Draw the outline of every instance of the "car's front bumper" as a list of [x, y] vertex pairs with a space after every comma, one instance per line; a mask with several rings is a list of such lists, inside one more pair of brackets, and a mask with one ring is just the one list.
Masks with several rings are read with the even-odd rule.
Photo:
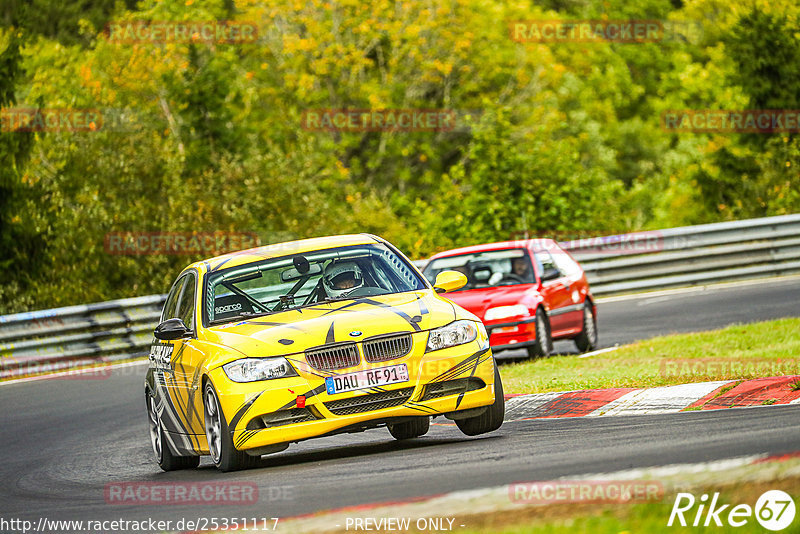
[[522, 348], [534, 345], [536, 341], [536, 336], [535, 317], [528, 317], [512, 321], [504, 320], [491, 323], [484, 323], [489, 334], [490, 343], [493, 351], [497, 351]]
[[[442, 414], [487, 406], [494, 402], [494, 360], [486, 338], [466, 344], [428, 353], [424, 352], [425, 343], [414, 342], [420, 349], [402, 359], [381, 364], [386, 366], [404, 362], [409, 366], [410, 381], [368, 390], [330, 395], [325, 390], [324, 382], [318, 377], [301, 376], [276, 380], [248, 383], [232, 383], [220, 367], [208, 375], [218, 393], [223, 412], [233, 432], [233, 443], [240, 450], [256, 449], [282, 443], [294, 442], [334, 433], [343, 429], [358, 429], [396, 418]], [[264, 428], [264, 416], [268, 419], [298, 416], [303, 420]], [[395, 398], [382, 405], [378, 403], [366, 404], [367, 409], [348, 407], [368, 402], [371, 395], [382, 395]], [[464, 383], [467, 387], [462, 391], [437, 397], [430, 392], [436, 389], [438, 394], [447, 393], [449, 387]], [[303, 401], [297, 397], [305, 398], [305, 408], [297, 407]], [[414, 335], [424, 335], [427, 340], [426, 331]], [[401, 404], [397, 404], [402, 394]]]

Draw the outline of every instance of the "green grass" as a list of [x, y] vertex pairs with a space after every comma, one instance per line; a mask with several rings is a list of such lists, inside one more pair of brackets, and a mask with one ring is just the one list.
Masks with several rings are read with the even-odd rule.
[[731, 326], [723, 329], [705, 332], [664, 336], [621, 347], [614, 351], [580, 359], [574, 354], [527, 361], [500, 366], [505, 393], [530, 393], [584, 389], [624, 387], [652, 387], [704, 381], [748, 379], [761, 377], [800, 374], [800, 317], [765, 322]]
[[[600, 534], [679, 532], [749, 533], [766, 532], [753, 517], [749, 517], [746, 525], [737, 528], [729, 525], [726, 520], [728, 509], [720, 515], [721, 527], [715, 525], [707, 528], [691, 526], [696, 512], [696, 507], [684, 516], [688, 523], [688, 527], [681, 527], [676, 521], [670, 529], [667, 524], [676, 494], [670, 490], [662, 501], [636, 504], [560, 505], [518, 509], [514, 513], [500, 512], [465, 519], [466, 528], [458, 531], [462, 534], [475, 534], [487, 532], [498, 534], [579, 534], [583, 533]], [[719, 500], [720, 504], [746, 504], [753, 506], [762, 492], [773, 489], [779, 489], [786, 492], [796, 500], [800, 490], [800, 478], [790, 477], [759, 482], [734, 482], [694, 488], [688, 491], [696, 496], [720, 492]], [[800, 530], [796, 520], [782, 532], [795, 533]]]

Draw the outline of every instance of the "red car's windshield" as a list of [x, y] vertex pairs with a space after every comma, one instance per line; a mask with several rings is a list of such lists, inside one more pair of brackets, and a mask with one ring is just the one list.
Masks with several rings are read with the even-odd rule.
[[461, 290], [466, 290], [489, 287], [534, 283], [535, 279], [529, 254], [525, 248], [508, 249], [470, 253], [433, 259], [425, 268], [423, 273], [432, 284], [438, 273], [447, 270], [453, 270], [461, 272], [467, 276], [468, 282]]

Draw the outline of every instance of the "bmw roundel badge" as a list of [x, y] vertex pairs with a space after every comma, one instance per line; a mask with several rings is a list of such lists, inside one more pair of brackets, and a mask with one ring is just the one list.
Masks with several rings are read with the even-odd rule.
[[358, 337], [362, 335], [362, 332], [357, 330], [353, 331], [352, 331], [348, 334], [352, 337]]

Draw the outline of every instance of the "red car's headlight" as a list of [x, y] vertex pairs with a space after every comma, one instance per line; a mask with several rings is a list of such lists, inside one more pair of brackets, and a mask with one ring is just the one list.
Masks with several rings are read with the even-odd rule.
[[484, 318], [487, 321], [503, 319], [511, 317], [529, 316], [530, 313], [527, 307], [523, 305], [517, 304], [518, 305], [501, 306], [490, 308], [486, 311]]

